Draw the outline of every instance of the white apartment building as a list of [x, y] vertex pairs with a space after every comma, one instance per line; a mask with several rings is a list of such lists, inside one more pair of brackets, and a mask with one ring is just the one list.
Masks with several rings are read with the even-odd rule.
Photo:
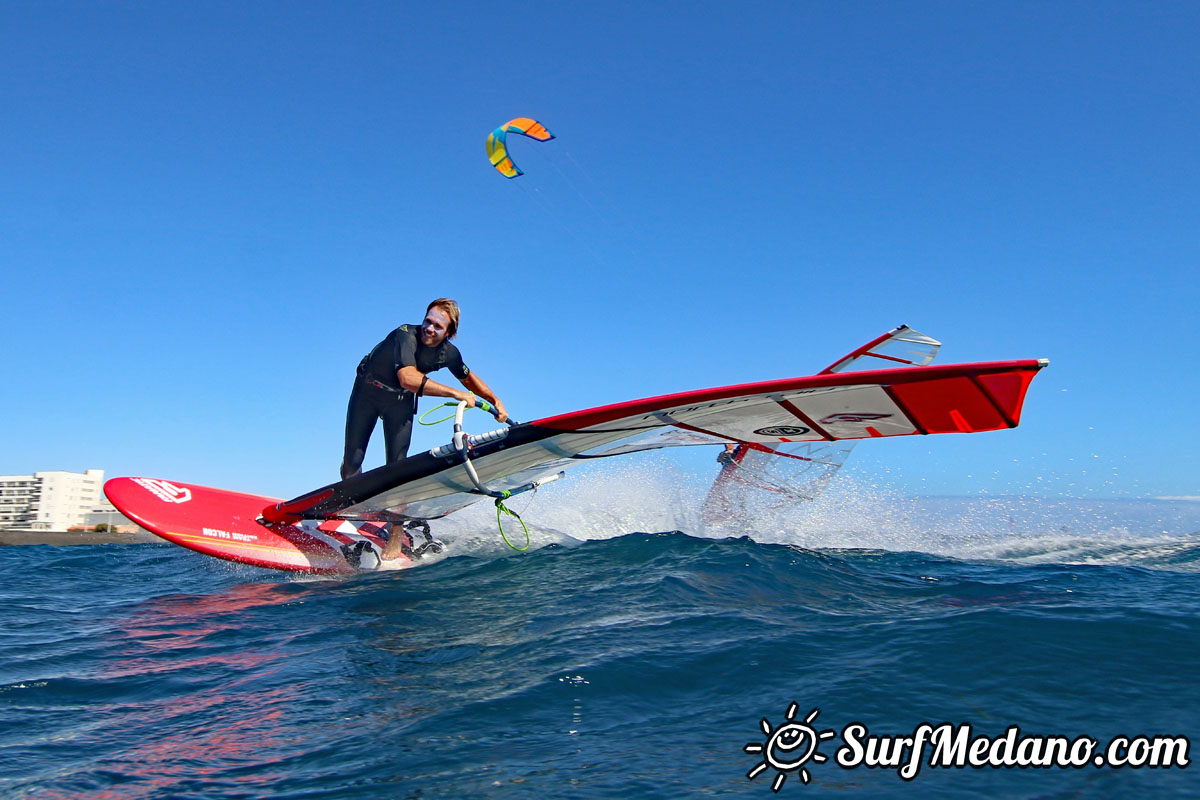
[[89, 469], [83, 474], [60, 471], [37, 472], [32, 475], [0, 476], [0, 529], [65, 531], [74, 526], [83, 525], [88, 515], [96, 510], [112, 508], [103, 495], [104, 470]]

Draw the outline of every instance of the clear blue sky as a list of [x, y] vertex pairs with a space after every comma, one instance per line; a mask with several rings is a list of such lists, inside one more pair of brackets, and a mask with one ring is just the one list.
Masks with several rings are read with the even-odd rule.
[[[1142, 497], [1200, 495], [1195, 326], [1200, 298], [1200, 6], [1191, 2], [955, 2], [390, 3], [4, 3], [0, 8], [0, 246], [4, 291], [0, 474], [89, 467], [290, 496], [336, 478], [346, 401], [357, 360], [397, 323], [418, 320], [428, 299], [449, 294], [465, 309], [459, 347], [520, 420], [653, 394], [810, 373], [899, 322], [944, 340], [941, 362], [1049, 357], [1053, 365], [1034, 382], [1019, 430], [863, 443], [855, 467], [908, 491], [928, 494], [1023, 493]], [[546, 145], [516, 140], [512, 151], [528, 175], [509, 182], [489, 167], [482, 146], [488, 130], [514, 116], [537, 117], [559, 137]], [[414, 450], [449, 436], [420, 432]], [[367, 466], [383, 461], [378, 433]]]

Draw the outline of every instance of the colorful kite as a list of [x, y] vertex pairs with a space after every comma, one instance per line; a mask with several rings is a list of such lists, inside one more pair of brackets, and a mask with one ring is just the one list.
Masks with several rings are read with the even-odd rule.
[[516, 166], [507, 152], [506, 137], [509, 132], [518, 133], [541, 142], [556, 138], [545, 127], [535, 120], [527, 118], [516, 118], [506, 123], [488, 135], [486, 145], [487, 153], [492, 164], [500, 173], [509, 178], [514, 178], [523, 174], [523, 171]]

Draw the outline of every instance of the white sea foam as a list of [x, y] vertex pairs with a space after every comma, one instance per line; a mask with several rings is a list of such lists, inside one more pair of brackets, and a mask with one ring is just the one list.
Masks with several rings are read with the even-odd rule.
[[[843, 472], [817, 499], [780, 508], [763, 508], [746, 517], [706, 523], [699, 512], [716, 470], [701, 473], [683, 468], [667, 457], [651, 456], [637, 460], [602, 463], [569, 473], [566, 480], [509, 501], [508, 505], [523, 516], [530, 528], [530, 548], [612, 538], [630, 533], [679, 530], [695, 536], [718, 538], [747, 535], [757, 541], [813, 548], [853, 548], [919, 552], [970, 560], [1008, 560], [1029, 563], [1131, 564], [1189, 570], [1200, 569], [1200, 509], [1200, 504], [1182, 501], [1142, 500], [1088, 500], [1019, 496], [991, 497], [910, 497], [881, 482], [873, 483]], [[433, 524], [435, 535], [448, 543], [448, 553], [493, 556], [511, 552], [498, 534], [494, 504], [485, 501]], [[503, 522], [510, 541], [519, 546], [525, 542], [520, 523], [506, 515]]]

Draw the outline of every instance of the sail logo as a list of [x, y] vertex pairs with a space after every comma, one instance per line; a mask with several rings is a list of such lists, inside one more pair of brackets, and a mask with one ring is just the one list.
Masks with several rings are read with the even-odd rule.
[[819, 420], [821, 424], [826, 424], [838, 422], [866, 422], [889, 418], [894, 415], [887, 413], [856, 412], [843, 412], [829, 415]]
[[798, 426], [772, 426], [754, 430], [754, 433], [765, 436], [778, 437], [799, 436], [809, 433], [809, 428]]
[[151, 492], [165, 502], [176, 503], [182, 503], [190, 501], [193, 497], [189, 488], [179, 487], [167, 481], [159, 479], [135, 478], [134, 482]]

